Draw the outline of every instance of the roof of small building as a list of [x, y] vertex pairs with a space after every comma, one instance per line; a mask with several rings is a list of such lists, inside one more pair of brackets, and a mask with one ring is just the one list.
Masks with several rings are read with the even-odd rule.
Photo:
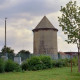
[[46, 16], [44, 16], [38, 25], [37, 25], [35, 29], [33, 29], [33, 33], [34, 31], [43, 30], [53, 30], [57, 31], [59, 30], [55, 28], [51, 23]]
[[67, 55], [65, 54], [72, 55], [77, 55], [79, 53], [77, 52], [59, 52], [61, 51], [57, 52], [62, 55]]

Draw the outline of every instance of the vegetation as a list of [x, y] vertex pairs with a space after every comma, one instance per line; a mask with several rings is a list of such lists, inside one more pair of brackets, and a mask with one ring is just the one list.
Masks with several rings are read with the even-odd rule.
[[52, 66], [52, 59], [48, 56], [40, 56], [40, 59], [43, 64], [41, 65], [43, 65], [43, 69], [51, 68]]
[[28, 70], [39, 70], [43, 69], [43, 64], [40, 59], [39, 57], [33, 56], [35, 57], [31, 57], [31, 58], [27, 60], [28, 66]]
[[4, 72], [5, 70], [4, 71], [5, 68], [5, 64], [3, 59], [0, 59], [0, 73]]
[[73, 43], [77, 44], [78, 52], [78, 70], [80, 73], [80, 8], [78, 5], [77, 7], [76, 1], [72, 2], [71, 0], [69, 3], [67, 3], [65, 7], [62, 7], [61, 5], [61, 10], [60, 11], [62, 12], [62, 16], [60, 17], [59, 18], [59, 23], [60, 25], [58, 26], [62, 27], [62, 32], [63, 30], [65, 35], [66, 33], [68, 37], [69, 38], [65, 41], [69, 43]]
[[[37, 70], [48, 69], [54, 67], [70, 67], [71, 65], [71, 59], [65, 59], [53, 60], [48, 56], [34, 56], [29, 59], [26, 60], [28, 61], [23, 62], [21, 66], [23, 70]], [[78, 60], [75, 56], [73, 59], [72, 57], [72, 64], [73, 66], [77, 66], [78, 62]]]
[[14, 55], [15, 57], [14, 50], [9, 47], [6, 47], [6, 54], [5, 52], [5, 46], [4, 46], [1, 51], [1, 56], [2, 56], [6, 55], [7, 52], [8, 59], [14, 60]]
[[72, 65], [75, 66], [79, 65], [78, 64], [78, 59], [75, 57], [71, 59], [65, 59], [53, 60], [52, 62], [52, 66], [55, 67], [70, 67], [71, 66], [71, 62], [72, 60]]
[[15, 72], [20, 71], [21, 71], [20, 65], [12, 61], [13, 60], [9, 60], [5, 62], [5, 70], [6, 72], [10, 72], [17, 71]]
[[16, 56], [20, 56], [21, 57], [21, 61], [23, 61], [30, 57], [30, 52], [25, 50], [21, 50], [21, 52], [20, 50]]
[[26, 70], [25, 71], [28, 69], [28, 65], [27, 61], [24, 61], [21, 65], [22, 70]]
[[[13, 49], [11, 49], [11, 47], [6, 47], [6, 49], [5, 49], [5, 46], [2, 49], [0, 53], [0, 58], [1, 58], [1, 56], [7, 56], [8, 57], [8, 59], [14, 60], [15, 54]], [[30, 57], [30, 52], [25, 50], [20, 50], [16, 56], [20, 56], [21, 57], [21, 61], [25, 61], [26, 59]], [[5, 53], [5, 50], [6, 50], [6, 53]], [[7, 54], [6, 54], [7, 53]]]
[[33, 71], [20, 72], [16, 72], [4, 73], [0, 74], [0, 80], [80, 80], [80, 73], [77, 72], [77, 67], [73, 67], [73, 72], [70, 71], [70, 67], [64, 67], [62, 68], [54, 68], [45, 70]]
[[25, 61], [20, 65], [19, 64], [14, 62], [15, 61], [9, 60], [5, 61], [2, 59], [0, 59], [0, 73], [5, 72], [14, 72], [15, 71], [16, 72], [21, 71], [32, 70], [37, 71], [35, 70], [40, 70], [52, 68], [55, 67], [53, 68], [58, 67], [70, 67], [71, 65], [71, 60], [72, 62], [73, 67], [74, 66], [77, 66], [77, 61], [78, 59], [76, 57], [71, 59], [65, 59], [53, 60], [48, 56], [34, 56], [30, 58]]
[[[47, 69], [52, 67], [52, 59], [48, 56], [34, 56], [29, 59], [27, 59], [27, 61], [22, 63], [21, 67], [22, 67], [23, 70], [37, 70]], [[25, 69], [25, 68], [26, 68], [27, 69]]]

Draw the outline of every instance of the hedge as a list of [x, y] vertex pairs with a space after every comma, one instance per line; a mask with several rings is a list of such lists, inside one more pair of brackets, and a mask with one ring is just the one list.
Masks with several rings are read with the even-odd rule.
[[5, 63], [3, 59], [0, 59], [0, 73], [4, 72], [5, 70]]

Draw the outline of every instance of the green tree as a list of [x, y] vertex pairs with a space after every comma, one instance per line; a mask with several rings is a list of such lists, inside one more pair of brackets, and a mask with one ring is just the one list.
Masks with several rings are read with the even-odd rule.
[[26, 60], [28, 57], [29, 59], [30, 53], [31, 52], [24, 50], [20, 50], [17, 55], [18, 56], [20, 56], [22, 61]]
[[61, 5], [61, 10], [60, 11], [62, 12], [62, 16], [57, 18], [59, 19], [59, 26], [62, 27], [62, 31], [64, 31], [64, 34], [67, 34], [68, 38], [69, 39], [65, 40], [68, 44], [71, 43], [76, 43], [77, 44], [78, 52], [78, 70], [80, 73], [80, 7], [78, 6], [77, 5], [76, 1], [72, 2], [71, 0], [69, 3], [67, 3], [65, 7], [62, 7]]
[[13, 60], [15, 55], [14, 52], [13, 48], [12, 50], [11, 47], [6, 47], [6, 54], [5, 51], [5, 46], [4, 46], [1, 51], [2, 55], [6, 55], [7, 52], [8, 59], [12, 59]]

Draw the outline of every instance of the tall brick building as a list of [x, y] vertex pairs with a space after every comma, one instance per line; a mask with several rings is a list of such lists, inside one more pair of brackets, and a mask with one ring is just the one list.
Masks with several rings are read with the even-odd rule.
[[42, 20], [40, 22], [35, 28], [36, 29], [33, 29], [34, 36], [33, 49], [33, 53], [37, 55], [38, 54], [46, 54], [53, 55], [56, 59], [57, 57], [57, 51], [58, 53], [57, 44], [57, 33], [58, 29], [55, 28], [47, 18], [45, 15]]

